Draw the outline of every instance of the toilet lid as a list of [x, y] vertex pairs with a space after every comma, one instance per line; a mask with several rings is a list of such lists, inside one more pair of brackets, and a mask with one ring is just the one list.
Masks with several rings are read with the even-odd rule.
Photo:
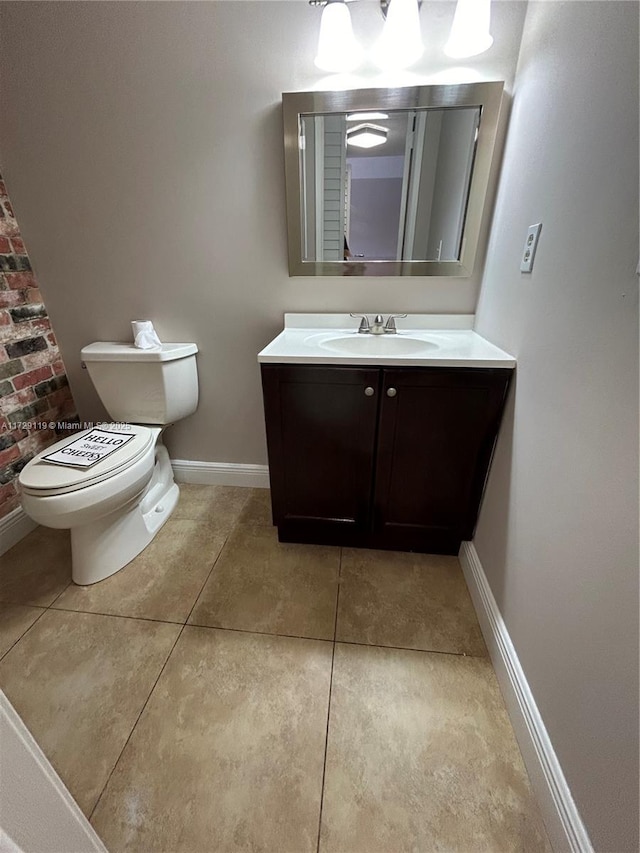
[[25, 492], [55, 494], [81, 489], [105, 479], [134, 462], [152, 445], [159, 430], [139, 425], [125, 424], [99, 424], [101, 430], [133, 434], [132, 438], [111, 454], [91, 467], [83, 469], [49, 462], [42, 458], [91, 433], [90, 429], [70, 436], [48, 447], [32, 459], [19, 474], [19, 484]]

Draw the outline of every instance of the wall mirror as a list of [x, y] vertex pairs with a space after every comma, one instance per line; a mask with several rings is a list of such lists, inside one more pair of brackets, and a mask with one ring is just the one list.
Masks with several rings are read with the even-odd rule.
[[486, 83], [325, 92], [284, 93], [283, 98], [289, 262], [291, 276], [339, 275], [470, 276], [475, 262], [498, 124], [503, 82]]

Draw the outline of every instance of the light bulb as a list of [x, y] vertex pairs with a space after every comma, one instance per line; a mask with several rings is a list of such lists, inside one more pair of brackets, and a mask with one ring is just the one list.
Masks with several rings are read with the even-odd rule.
[[422, 55], [424, 51], [421, 35], [418, 0], [390, 0], [387, 15], [382, 34], [372, 52], [374, 60], [381, 68], [390, 70], [404, 68], [416, 62]]
[[354, 37], [349, 10], [343, 0], [330, 0], [323, 10], [321, 21], [317, 55], [315, 59], [315, 65], [322, 70], [333, 72], [341, 72], [354, 70], [361, 62], [364, 54], [361, 47]]
[[444, 48], [444, 53], [453, 58], [464, 58], [478, 55], [489, 49], [493, 43], [493, 39], [489, 32], [490, 22], [490, 0], [458, 0], [449, 39]]

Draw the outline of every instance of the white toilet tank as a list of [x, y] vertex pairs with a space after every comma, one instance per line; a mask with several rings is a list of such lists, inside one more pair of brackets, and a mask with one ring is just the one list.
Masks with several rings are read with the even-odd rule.
[[169, 424], [186, 417], [196, 410], [198, 402], [198, 380], [195, 354], [199, 351], [195, 343], [169, 343], [157, 348], [147, 350], [136, 348], [133, 344], [110, 342], [97, 342], [84, 347], [81, 352], [81, 357], [87, 368], [91, 379], [108, 413], [114, 421], [158, 425]]

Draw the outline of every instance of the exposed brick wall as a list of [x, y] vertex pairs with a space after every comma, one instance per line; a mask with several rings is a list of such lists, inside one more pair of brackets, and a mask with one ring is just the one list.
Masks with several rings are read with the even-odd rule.
[[0, 519], [19, 505], [17, 478], [21, 470], [35, 454], [70, 431], [64, 425], [78, 420], [58, 346], [4, 185], [0, 174]]

